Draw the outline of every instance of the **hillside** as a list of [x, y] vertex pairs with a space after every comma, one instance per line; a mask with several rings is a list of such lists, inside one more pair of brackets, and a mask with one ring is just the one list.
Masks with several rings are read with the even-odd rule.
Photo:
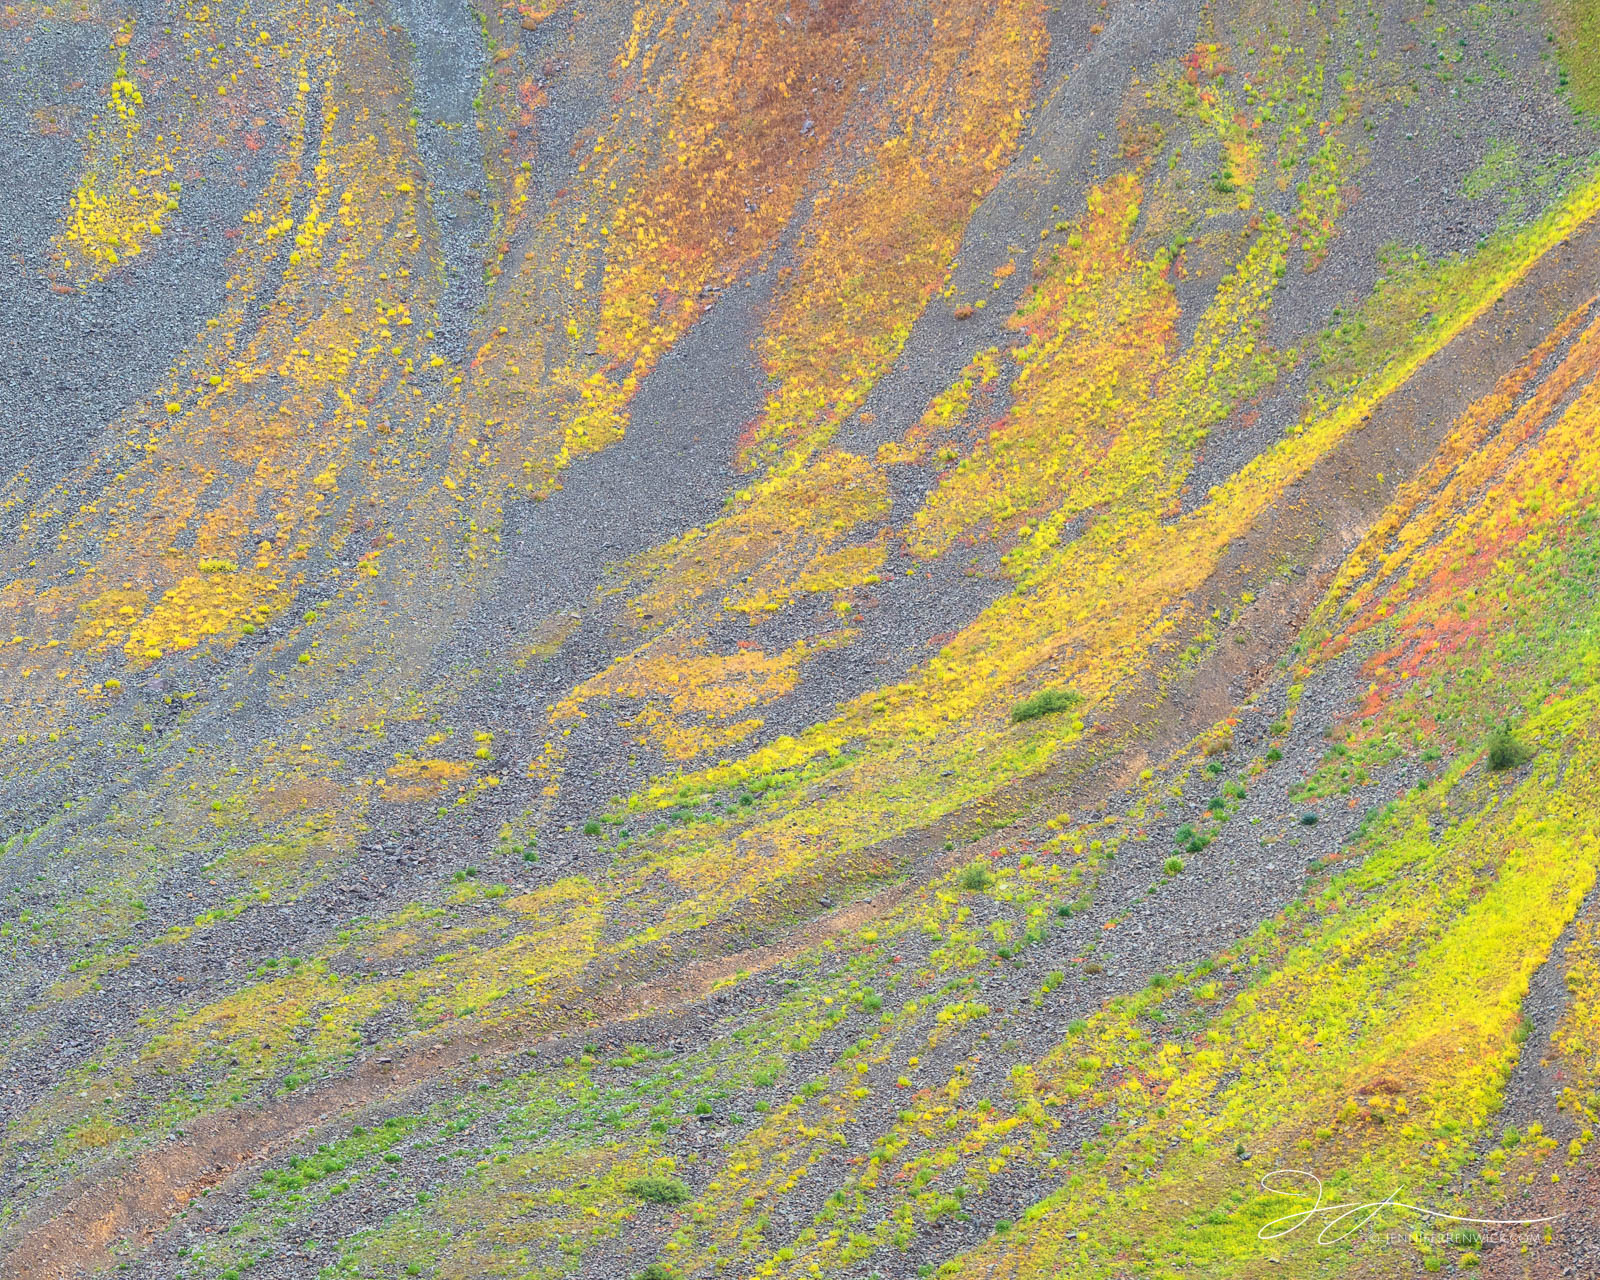
[[1523, 1278], [1600, 1275], [1600, 351], [1600, 8], [1591, 0], [1170, 3], [1166, 0], [599, 0], [22, 4], [0, 11], [0, 647], [0, 1278], [692, 1280], [1392, 1277], [1443, 1271]]

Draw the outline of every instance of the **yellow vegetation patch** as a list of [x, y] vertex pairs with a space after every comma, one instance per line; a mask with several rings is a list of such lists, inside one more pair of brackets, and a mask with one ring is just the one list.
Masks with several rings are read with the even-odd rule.
[[632, 723], [644, 726], [647, 735], [672, 759], [685, 760], [744, 738], [762, 725], [760, 718], [741, 719], [746, 713], [791, 691], [797, 685], [801, 665], [815, 654], [845, 642], [849, 633], [839, 632], [811, 641], [802, 640], [772, 655], [753, 646], [728, 654], [708, 654], [695, 649], [683, 655], [661, 652], [646, 655], [585, 682], [554, 713], [557, 720], [575, 716], [581, 703], [598, 697], [663, 698], [664, 705], [645, 706]]
[[122, 651], [136, 665], [162, 656], [165, 652], [186, 650], [214, 639], [227, 644], [237, 639], [244, 627], [264, 623], [287, 602], [281, 580], [250, 572], [205, 572], [185, 577], [165, 593], [151, 612], [131, 626]]
[[[992, 425], [972, 454], [947, 474], [915, 518], [909, 542], [918, 555], [938, 555], [958, 536], [996, 533], [1059, 507], [1070, 490], [1092, 484], [1108, 465], [1106, 456], [1121, 432], [1140, 416], [1165, 365], [1178, 313], [1175, 297], [1162, 272], [1165, 262], [1141, 263], [1131, 244], [1131, 231], [1139, 212], [1139, 182], [1129, 174], [1089, 194], [1086, 218], [1048, 258], [1045, 276], [1010, 323], [1029, 332], [1031, 342], [1015, 354], [1022, 367], [1013, 382], [1014, 406], [1005, 419]], [[929, 416], [951, 417], [950, 392], [930, 405]], [[971, 385], [968, 374], [951, 391]], [[1083, 506], [1081, 499], [1070, 506], [1069, 515]]]
[[86, 168], [69, 201], [64, 223], [54, 242], [63, 267], [81, 279], [102, 278], [124, 261], [140, 254], [151, 239], [164, 233], [164, 219], [178, 208], [177, 189], [170, 177], [175, 171], [174, 154], [178, 139], [149, 133], [139, 118], [144, 96], [129, 72], [127, 50], [134, 28], [130, 19], [113, 38], [118, 64], [109, 86], [106, 106], [95, 115], [87, 133]]
[[148, 593], [142, 590], [125, 589], [106, 592], [80, 605], [78, 622], [72, 641], [74, 647], [98, 655], [120, 646], [126, 642], [136, 622], [144, 615], [149, 603]]
[[69, 1146], [79, 1149], [91, 1149], [102, 1148], [124, 1137], [132, 1136], [133, 1130], [101, 1116], [95, 1116], [84, 1121], [72, 1129], [69, 1136]]
[[[1568, 1065], [1571, 1077], [1570, 1092], [1593, 1088], [1600, 1079], [1600, 925], [1591, 919], [1577, 921], [1574, 938], [1566, 953], [1567, 972], [1565, 980], [1569, 1003], [1552, 1036], [1552, 1044]], [[1593, 1094], [1589, 1094], [1589, 1107], [1594, 1108]]]
[[[903, 441], [889, 441], [880, 446], [875, 459], [881, 465], [909, 464], [923, 461], [934, 438], [951, 433], [967, 419], [974, 390], [988, 387], [998, 379], [1001, 371], [999, 348], [991, 347], [979, 353], [963, 370], [961, 375], [943, 392], [933, 398], [917, 423], [910, 430]], [[953, 461], [958, 455], [958, 450], [948, 447], [937, 456], [940, 462]]]

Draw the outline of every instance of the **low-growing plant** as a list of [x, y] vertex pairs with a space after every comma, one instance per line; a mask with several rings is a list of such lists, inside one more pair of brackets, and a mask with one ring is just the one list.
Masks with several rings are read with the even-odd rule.
[[1164, 865], [1164, 870], [1169, 877], [1176, 876], [1184, 870], [1185, 864], [1182, 858], [1175, 856], [1171, 856], [1166, 861]]
[[978, 892], [986, 889], [994, 883], [994, 877], [986, 862], [980, 859], [967, 864], [959, 873], [957, 879], [960, 886], [965, 891]]
[[1081, 702], [1081, 696], [1068, 689], [1047, 688], [1016, 704], [1011, 711], [1012, 723], [1019, 723], [1072, 709]]
[[1490, 737], [1487, 750], [1487, 762], [1489, 770], [1497, 772], [1508, 770], [1525, 762], [1531, 754], [1524, 744], [1516, 739], [1508, 726], [1503, 726]]
[[664, 1175], [645, 1175], [628, 1181], [625, 1185], [625, 1190], [639, 1199], [658, 1204], [679, 1204], [689, 1199], [691, 1195], [690, 1188], [679, 1179]]

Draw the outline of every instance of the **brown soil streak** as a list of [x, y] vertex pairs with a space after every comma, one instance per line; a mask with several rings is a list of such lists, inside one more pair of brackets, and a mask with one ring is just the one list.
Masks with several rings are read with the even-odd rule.
[[[301, 1139], [312, 1127], [352, 1117], [376, 1104], [391, 1102], [477, 1055], [476, 1073], [540, 1041], [554, 1039], [574, 1028], [564, 1027], [531, 1036], [494, 1028], [399, 1049], [361, 1063], [353, 1072], [311, 1093], [250, 1111], [227, 1111], [193, 1122], [180, 1138], [60, 1190], [14, 1228], [18, 1238], [0, 1263], [3, 1280], [43, 1280], [88, 1274], [109, 1264], [108, 1249], [120, 1239], [144, 1245], [190, 1200], [251, 1164], [261, 1164]], [[899, 901], [906, 889], [890, 889], [792, 929], [782, 940], [752, 950], [690, 962], [668, 977], [624, 987], [608, 1001], [588, 993], [602, 1025], [662, 1013], [706, 996], [715, 984], [740, 972], [753, 974], [775, 966], [833, 936], [853, 930]]]

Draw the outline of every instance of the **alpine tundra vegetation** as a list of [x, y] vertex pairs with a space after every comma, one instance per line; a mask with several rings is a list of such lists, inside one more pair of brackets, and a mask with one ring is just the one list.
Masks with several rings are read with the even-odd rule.
[[165, 1280], [1056, 1280], [1377, 1279], [1469, 1270], [1502, 1280], [1600, 1275], [1600, 3], [1557, 0], [5, 0], [0, 17], [0, 1207], [0, 1280], [125, 1276]]

